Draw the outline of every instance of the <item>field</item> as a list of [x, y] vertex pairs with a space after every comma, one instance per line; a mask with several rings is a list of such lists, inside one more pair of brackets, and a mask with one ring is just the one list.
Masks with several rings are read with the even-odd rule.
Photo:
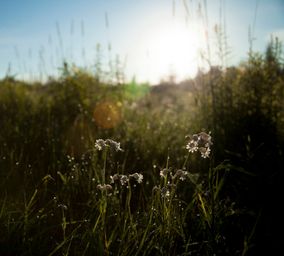
[[60, 78], [50, 80], [44, 84], [22, 82], [9, 75], [0, 82], [0, 250], [0, 255], [274, 255], [277, 250], [282, 248], [281, 225], [283, 218], [281, 212], [283, 171], [284, 167], [284, 69], [280, 43], [276, 40], [270, 43], [265, 53], [251, 53], [243, 63], [236, 67], [222, 68], [212, 66], [208, 72], [200, 72], [194, 79], [175, 84], [168, 82], [155, 86], [133, 82], [125, 84], [107, 83], [84, 70], [77, 69], [65, 63]]

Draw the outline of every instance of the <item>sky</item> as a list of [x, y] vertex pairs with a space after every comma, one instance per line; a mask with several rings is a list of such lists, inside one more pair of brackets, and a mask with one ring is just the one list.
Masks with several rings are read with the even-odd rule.
[[[284, 0], [149, 0], [21, 0], [0, 0], [0, 79], [8, 74], [24, 80], [44, 80], [49, 76], [56, 76], [60, 74], [62, 65], [64, 61], [95, 74], [99, 62], [107, 77], [112, 77], [111, 72], [115, 70], [122, 70], [127, 81], [133, 78], [140, 82], [157, 83], [170, 77], [174, 77], [178, 81], [194, 76], [199, 68], [205, 68], [209, 60], [211, 64], [236, 65], [246, 59], [250, 46], [255, 51], [264, 52], [272, 34], [284, 42]], [[227, 57], [220, 59], [220, 52]]]

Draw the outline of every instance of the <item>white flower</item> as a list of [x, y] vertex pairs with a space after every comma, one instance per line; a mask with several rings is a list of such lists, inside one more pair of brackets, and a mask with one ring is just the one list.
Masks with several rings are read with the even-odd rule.
[[163, 179], [164, 178], [168, 175], [166, 174], [169, 173], [170, 171], [170, 169], [165, 168], [160, 171], [160, 175]]
[[198, 142], [194, 140], [191, 140], [191, 142], [190, 140], [186, 146], [186, 149], [191, 153], [196, 152], [198, 149]]
[[64, 204], [58, 204], [58, 206], [56, 207], [63, 209], [63, 210], [67, 210], [69, 208]]
[[193, 142], [194, 141], [198, 141], [199, 139], [199, 138], [198, 134], [194, 134], [192, 137]]
[[114, 182], [120, 179], [120, 175], [119, 174], [115, 174], [112, 176], [110, 176], [111, 182], [111, 184], [116, 183]]
[[120, 143], [110, 139], [108, 139], [105, 141], [107, 145], [108, 145], [116, 151], [123, 151], [120, 146]]
[[123, 151], [120, 146], [120, 143], [110, 139], [102, 140], [104, 139], [97, 139], [95, 143], [95, 148], [99, 151], [103, 150], [107, 147], [108, 147], [115, 150], [116, 151]]
[[128, 175], [120, 175], [120, 179], [121, 185], [126, 185], [128, 183], [129, 179], [127, 176]]
[[188, 172], [186, 171], [184, 171], [180, 169], [179, 170], [178, 169], [173, 177], [173, 179], [178, 178], [183, 181], [187, 178], [188, 174]]
[[129, 177], [134, 178], [138, 183], [142, 183], [143, 179], [143, 175], [136, 172], [136, 173], [129, 175]]
[[213, 144], [212, 141], [212, 136], [211, 138], [210, 133], [208, 134], [204, 132], [201, 132], [198, 134], [199, 138], [199, 144], [200, 146], [209, 147]]
[[209, 157], [211, 150], [209, 147], [205, 148], [206, 147], [200, 147], [199, 150], [201, 154], [201, 157], [205, 158], [209, 158]]
[[138, 174], [138, 178], [137, 181], [138, 183], [142, 183], [143, 179], [143, 175], [142, 174]]
[[98, 189], [101, 191], [108, 191], [112, 190], [112, 186], [109, 184], [103, 184], [105, 185], [98, 184], [97, 186], [97, 190]]
[[200, 132], [200, 133], [189, 136], [190, 140], [186, 146], [186, 149], [191, 153], [195, 152], [199, 150], [201, 154], [201, 157], [205, 158], [209, 158], [209, 156], [211, 151], [210, 147], [213, 143], [212, 142], [212, 138], [210, 134], [211, 133]]
[[101, 139], [97, 139], [95, 143], [95, 148], [99, 151], [103, 150], [106, 146], [106, 145], [105, 141]]

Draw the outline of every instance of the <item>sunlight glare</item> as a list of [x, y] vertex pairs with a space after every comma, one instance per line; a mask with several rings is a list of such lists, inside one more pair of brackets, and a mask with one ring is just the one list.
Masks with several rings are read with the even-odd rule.
[[196, 73], [198, 68], [198, 40], [199, 36], [193, 26], [190, 28], [185, 25], [176, 24], [171, 26], [158, 28], [151, 36], [151, 40], [149, 43], [149, 65], [148, 69], [150, 78], [155, 80], [163, 78], [167, 78], [171, 75], [175, 76], [177, 82], [189, 77], [193, 77]]

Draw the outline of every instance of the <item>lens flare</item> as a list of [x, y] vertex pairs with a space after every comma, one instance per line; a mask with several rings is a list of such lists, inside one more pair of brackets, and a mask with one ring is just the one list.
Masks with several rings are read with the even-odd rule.
[[121, 121], [121, 103], [119, 102], [115, 103], [110, 101], [103, 101], [105, 102], [98, 103], [95, 108], [93, 114], [96, 123], [100, 128], [107, 129], [113, 128], [117, 126]]

